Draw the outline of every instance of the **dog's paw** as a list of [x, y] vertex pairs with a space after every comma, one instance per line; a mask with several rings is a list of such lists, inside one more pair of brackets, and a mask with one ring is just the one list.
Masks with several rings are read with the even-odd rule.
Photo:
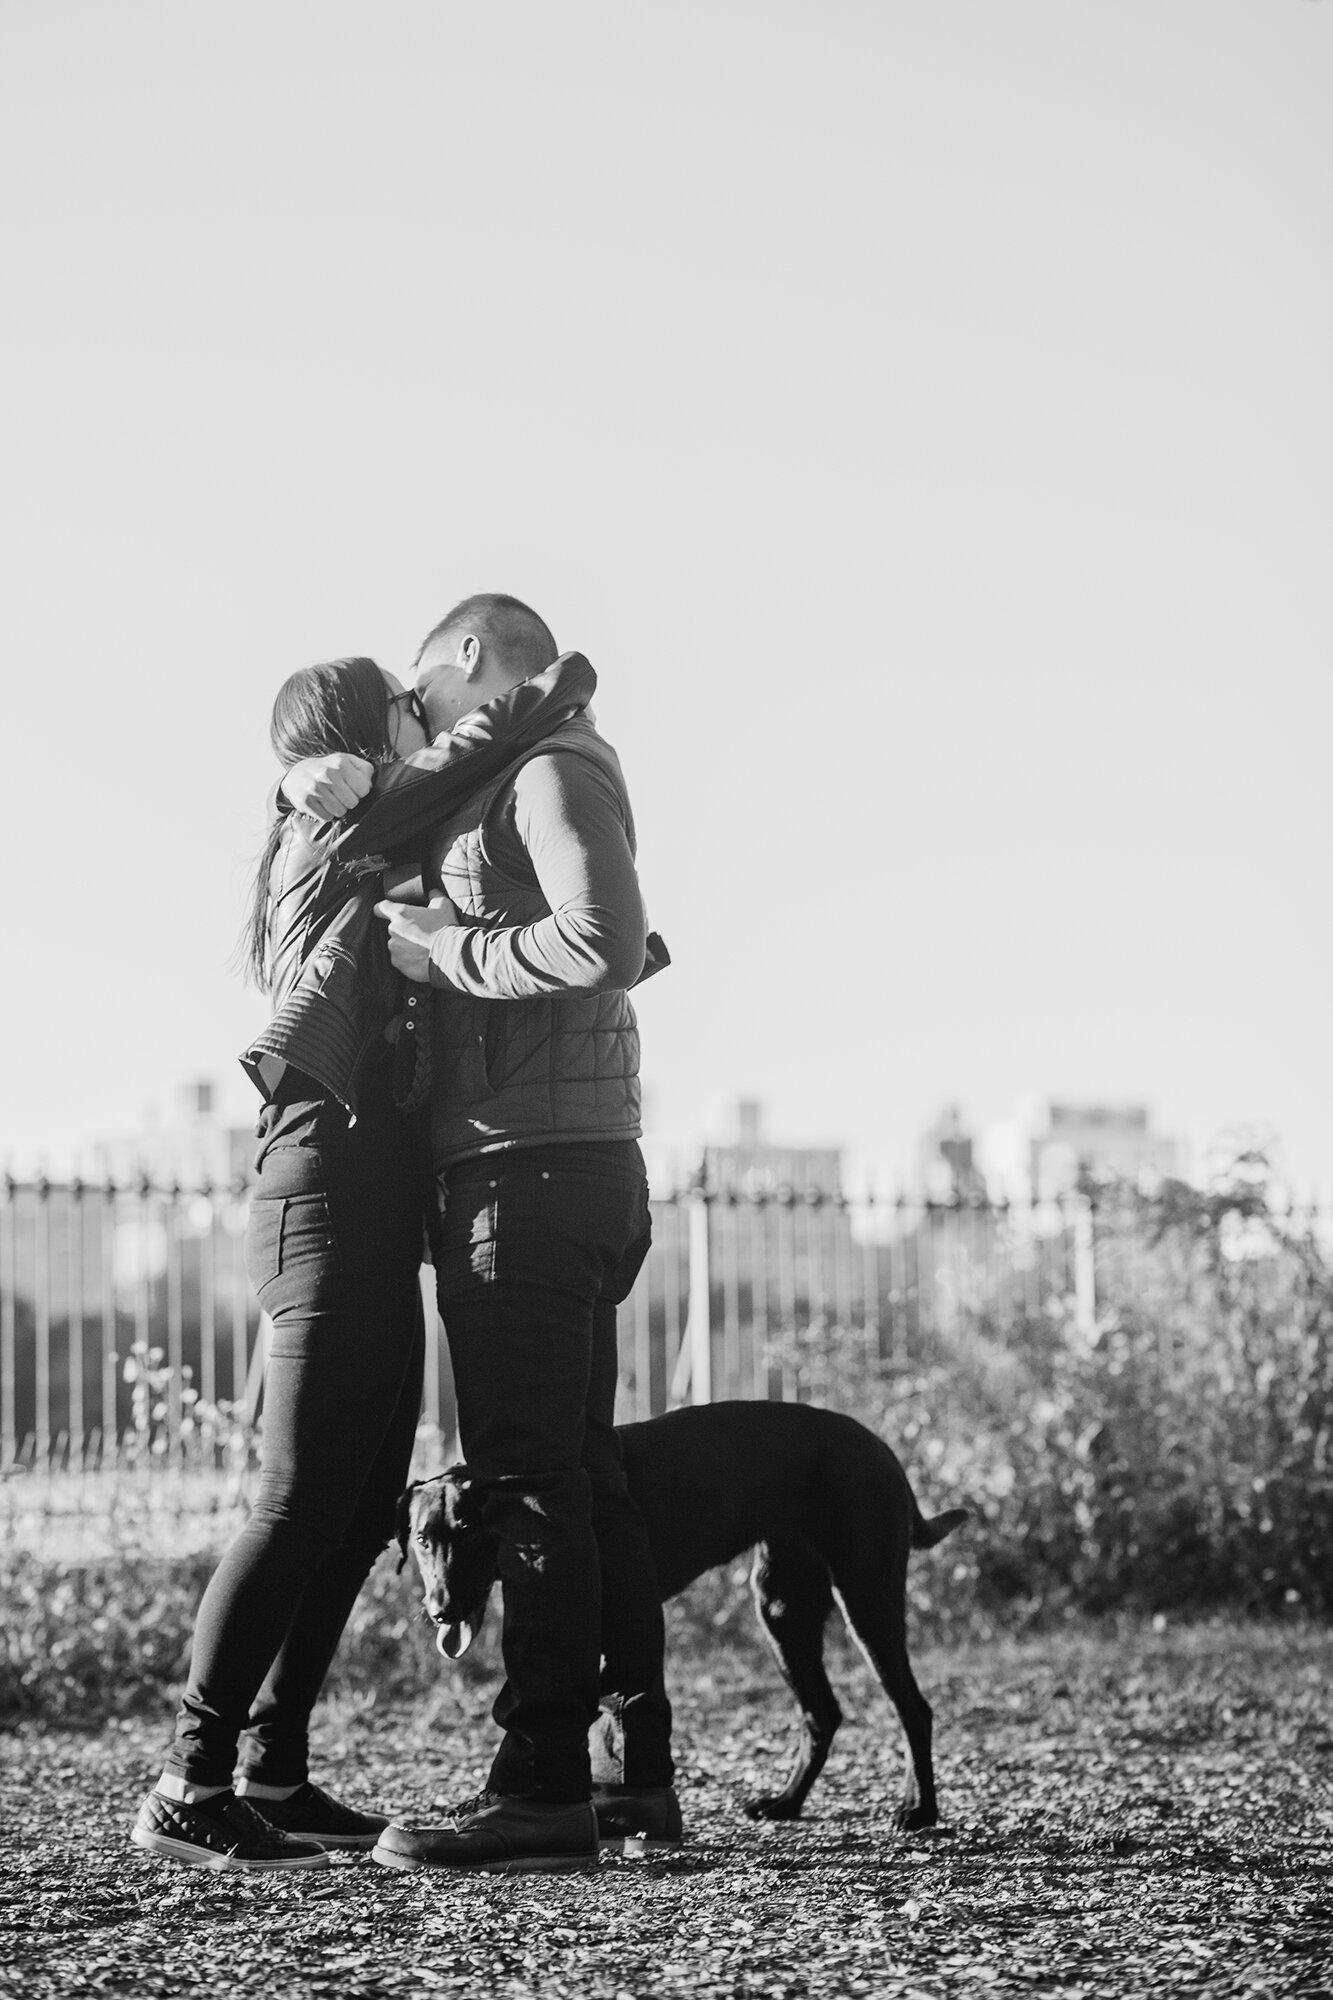
[[753, 1820], [792, 1821], [800, 1816], [801, 1807], [782, 1795], [756, 1797], [743, 1802], [745, 1815]]

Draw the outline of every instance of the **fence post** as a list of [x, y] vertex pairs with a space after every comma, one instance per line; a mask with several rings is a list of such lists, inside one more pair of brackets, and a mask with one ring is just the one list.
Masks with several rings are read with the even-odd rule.
[[706, 1404], [712, 1400], [712, 1351], [709, 1195], [701, 1185], [691, 1192], [689, 1208], [689, 1286], [687, 1319], [683, 1346], [688, 1350], [690, 1399], [693, 1404]]
[[17, 1224], [14, 1183], [6, 1171], [3, 1182], [3, 1199], [0, 1203], [0, 1462], [7, 1466], [14, 1462], [17, 1448], [16, 1388], [16, 1331], [18, 1279], [17, 1268]]
[[84, 1216], [82, 1183], [76, 1178], [69, 1189], [66, 1207], [67, 1223], [67, 1269], [68, 1273], [67, 1346], [68, 1389], [67, 1406], [71, 1469], [82, 1467], [85, 1447], [84, 1346]]
[[43, 1174], [36, 1182], [37, 1205], [34, 1218], [34, 1416], [35, 1450], [44, 1470], [48, 1470], [52, 1433], [51, 1390], [51, 1330], [52, 1322], [50, 1185]]
[[1073, 1266], [1076, 1327], [1081, 1339], [1091, 1342], [1096, 1328], [1096, 1291], [1094, 1213], [1092, 1201], [1086, 1196], [1076, 1196], [1073, 1201]]
[[101, 1448], [103, 1459], [109, 1452], [111, 1462], [115, 1464], [119, 1446], [117, 1411], [118, 1387], [118, 1360], [123, 1361], [117, 1350], [117, 1304], [114, 1264], [116, 1221], [116, 1188], [109, 1178], [103, 1189], [103, 1206], [100, 1213], [98, 1234], [100, 1290], [99, 1310], [101, 1369]]

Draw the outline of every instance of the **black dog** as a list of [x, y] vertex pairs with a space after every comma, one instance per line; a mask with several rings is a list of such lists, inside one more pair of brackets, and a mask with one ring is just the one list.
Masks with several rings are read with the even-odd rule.
[[[619, 1430], [628, 1482], [648, 1528], [664, 1602], [705, 1572], [756, 1546], [751, 1582], [761, 1622], [802, 1713], [802, 1732], [789, 1781], [780, 1792], [746, 1802], [750, 1817], [795, 1819], [823, 1765], [842, 1715], [823, 1666], [823, 1633], [836, 1592], [848, 1624], [898, 1712], [910, 1752], [907, 1785], [896, 1823], [905, 1831], [928, 1827], [938, 1819], [933, 1772], [931, 1711], [912, 1674], [905, 1643], [905, 1583], [910, 1550], [931, 1548], [969, 1517], [965, 1508], [923, 1518], [901, 1464], [888, 1446], [852, 1418], [802, 1404], [724, 1402], [681, 1410]], [[439, 1650], [458, 1658], [480, 1627], [497, 1573], [494, 1542], [480, 1524], [474, 1488], [463, 1465], [409, 1488], [399, 1502], [398, 1537], [404, 1563], [410, 1549], [418, 1565]]]

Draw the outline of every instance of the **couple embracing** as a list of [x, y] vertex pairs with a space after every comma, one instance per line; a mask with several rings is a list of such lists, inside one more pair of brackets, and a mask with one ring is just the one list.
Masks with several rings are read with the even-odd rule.
[[[161, 1857], [211, 1869], [324, 1867], [331, 1847], [370, 1849], [387, 1866], [488, 1870], [571, 1868], [595, 1864], [600, 1830], [679, 1839], [657, 1579], [643, 1524], [626, 1485], [615, 1431], [616, 1313], [647, 1253], [651, 1225], [640, 1138], [637, 1029], [627, 990], [654, 967], [637, 879], [633, 817], [618, 761], [588, 713], [596, 677], [580, 653], [559, 654], [545, 622], [515, 598], [494, 594], [465, 599], [424, 640], [407, 687], [366, 659], [341, 660], [295, 673], [278, 693], [271, 736], [286, 773], [257, 877], [248, 938], [250, 965], [274, 998], [273, 1020], [242, 1057], [264, 1098], [246, 1249], [251, 1280], [272, 1323], [260, 1492], [250, 1520], [219, 1563], [202, 1600], [171, 1751], [132, 1831], [135, 1844]], [[485, 1788], [429, 1825], [400, 1823], [333, 1798], [307, 1771], [308, 1720], [354, 1600], [393, 1529], [420, 1408], [425, 1334], [417, 1278], [426, 1232], [455, 1378], [461, 1441], [503, 1582], [505, 1683], [493, 1710], [502, 1733]], [[603, 1682], [618, 1697], [624, 1724], [624, 1784], [593, 1793], [587, 1741]]]

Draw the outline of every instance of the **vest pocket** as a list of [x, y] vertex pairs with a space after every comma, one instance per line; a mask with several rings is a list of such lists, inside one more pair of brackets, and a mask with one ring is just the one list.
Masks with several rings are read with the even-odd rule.
[[505, 1028], [501, 1015], [501, 1007], [505, 1002], [488, 1006], [484, 1015], [482, 1031], [479, 1038], [482, 1067], [487, 1091], [495, 1089], [500, 1074]]
[[[480, 1031], [472, 1031], [457, 1051], [455, 1071], [449, 1082], [452, 1088], [446, 1086], [442, 1092], [445, 1101], [456, 1100], [460, 1106], [478, 1106], [492, 1094], [486, 1067], [484, 1036]], [[432, 1086], [433, 1093], [436, 1087], [434, 1076]]]
[[485, 1012], [474, 1013], [465, 1033], [455, 1042], [448, 1085], [442, 1087], [444, 1097], [472, 1107], [484, 1103], [493, 1095], [503, 1060], [504, 1024], [498, 1017], [504, 1004], [477, 1003]]

